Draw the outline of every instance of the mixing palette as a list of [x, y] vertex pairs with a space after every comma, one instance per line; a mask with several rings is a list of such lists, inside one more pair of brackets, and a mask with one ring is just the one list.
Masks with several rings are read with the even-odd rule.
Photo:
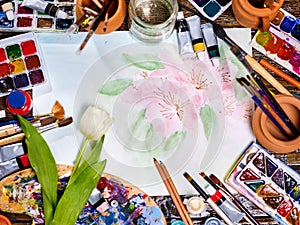
[[38, 44], [35, 39], [34, 33], [30, 32], [30, 33], [23, 34], [1, 40], [0, 41], [0, 95], [4, 94], [16, 89], [24, 89], [32, 87], [46, 82], [46, 71], [43, 60], [42, 55], [39, 49]]
[[72, 25], [75, 20], [75, 6], [76, 0], [51, 0], [46, 2], [48, 2], [60, 8], [60, 9], [68, 14], [68, 18], [64, 19], [56, 18], [29, 8], [21, 6], [22, 1], [13, 1], [14, 11], [14, 19], [11, 21], [8, 20], [5, 13], [0, 9], [0, 31], [30, 31], [34, 30], [41, 31], [64, 31]]
[[251, 200], [259, 207], [282, 224], [298, 224], [300, 204], [299, 205], [300, 195], [300, 177], [298, 173], [278, 159], [271, 155], [259, 145], [254, 143], [248, 147], [234, 170], [228, 175], [227, 182], [242, 194]]

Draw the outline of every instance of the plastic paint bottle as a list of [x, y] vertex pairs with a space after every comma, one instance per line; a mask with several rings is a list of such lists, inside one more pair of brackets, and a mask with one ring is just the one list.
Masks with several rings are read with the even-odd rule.
[[227, 215], [232, 222], [236, 224], [237, 223], [245, 216], [245, 214], [238, 211], [234, 205], [228, 200], [223, 196], [221, 192], [217, 190], [214, 195], [211, 196], [212, 201], [217, 204], [222, 211]]
[[22, 90], [18, 90], [11, 92], [6, 99], [6, 104], [8, 109], [11, 113], [16, 114], [23, 116], [28, 114], [32, 108], [32, 100], [30, 95], [26, 92]]
[[10, 21], [14, 19], [13, 5], [11, 0], [1, 0], [0, 3], [2, 11], [6, 14], [8, 20], [10, 20]]
[[193, 55], [194, 53], [190, 31], [187, 22], [184, 17], [183, 12], [179, 11], [181, 12], [178, 12], [176, 25], [178, 42], [179, 46], [179, 52], [181, 56], [186, 55]]

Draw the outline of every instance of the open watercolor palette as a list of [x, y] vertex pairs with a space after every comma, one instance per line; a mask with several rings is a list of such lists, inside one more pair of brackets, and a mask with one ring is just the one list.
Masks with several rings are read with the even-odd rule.
[[234, 188], [254, 203], [264, 211], [275, 219], [281, 224], [298, 224], [300, 204], [299, 203], [300, 197], [299, 193], [300, 181], [300, 176], [297, 171], [294, 170], [272, 155], [257, 143], [252, 143], [237, 162], [236, 167], [231, 171], [226, 180]]
[[[143, 191], [124, 180], [109, 174], [103, 174], [97, 184], [96, 188], [98, 192], [102, 197], [101, 201], [106, 204], [100, 204], [101, 208], [96, 208], [88, 202], [83, 209], [76, 223], [77, 225], [82, 224], [153, 224], [162, 225], [166, 224], [165, 218], [157, 204]], [[18, 213], [24, 213], [33, 217], [33, 225], [44, 224], [43, 214], [41, 188], [32, 169], [28, 169], [12, 174], [0, 181], [0, 188], [3, 194], [0, 197], [0, 210]], [[60, 179], [58, 186], [58, 195], [62, 194], [68, 182], [68, 175], [72, 168], [72, 166], [58, 165], [58, 171]]]
[[74, 23], [76, 15], [75, 14], [75, 8], [76, 0], [52, 0], [46, 1], [55, 5], [68, 14], [68, 18], [64, 19], [56, 18], [32, 9], [27, 7], [22, 6], [22, 1], [13, 0], [14, 12], [14, 19], [10, 21], [7, 18], [5, 13], [0, 9], [0, 31], [60, 31], [64, 31], [70, 27]]
[[278, 13], [276, 18], [272, 21], [270, 29], [268, 32], [262, 32], [258, 31], [253, 38], [251, 42], [251, 46], [270, 58], [279, 64], [292, 72], [298, 76], [300, 76], [300, 20], [289, 13], [282, 9]]
[[47, 83], [47, 72], [45, 64], [41, 50], [33, 32], [22, 34], [0, 40], [0, 95], [6, 94], [13, 90], [20, 89], [24, 89], [31, 88], [35, 86]]

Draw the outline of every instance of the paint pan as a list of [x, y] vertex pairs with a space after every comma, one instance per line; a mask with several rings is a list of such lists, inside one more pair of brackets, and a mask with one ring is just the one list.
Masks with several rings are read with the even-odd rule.
[[0, 96], [8, 93], [13, 90], [22, 89], [26, 89], [31, 88], [35, 86], [47, 83], [47, 71], [44, 62], [43, 56], [40, 48], [33, 32], [27, 33], [0, 40]]
[[300, 175], [294, 170], [272, 155], [257, 143], [252, 143], [245, 151], [244, 153], [238, 161], [235, 168], [231, 171], [226, 180], [230, 185], [254, 203], [265, 212], [271, 216], [281, 224], [298, 224], [299, 217], [300, 203], [299, 205], [300, 195]]
[[262, 32], [258, 31], [255, 35], [250, 44], [251, 46], [279, 64], [290, 71], [299, 76], [300, 74], [300, 20], [281, 8], [275, 19], [271, 22], [271, 26], [268, 32]]
[[23, 1], [15, 0], [11, 3], [13, 3], [14, 11], [13, 20], [9, 20], [4, 12], [0, 8], [0, 31], [40, 31], [38, 32], [47, 31], [64, 31], [68, 29], [72, 25], [76, 19], [76, 14], [75, 10], [76, 2], [75, 0], [52, 0], [48, 2], [62, 10], [63, 12], [68, 14], [68, 18], [60, 18], [56, 16], [51, 16], [45, 13], [42, 13], [37, 10], [22, 6]]
[[231, 0], [189, 0], [190, 3], [204, 16], [212, 20], [214, 20], [218, 18], [232, 3]]

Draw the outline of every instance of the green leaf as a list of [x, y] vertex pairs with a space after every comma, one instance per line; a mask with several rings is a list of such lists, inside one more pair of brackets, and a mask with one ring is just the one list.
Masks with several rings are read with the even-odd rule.
[[206, 138], [208, 139], [210, 136], [212, 132], [215, 122], [215, 115], [212, 109], [209, 105], [206, 104], [205, 106], [201, 107], [200, 112], [200, 117], [202, 121]]
[[160, 61], [160, 60], [156, 55], [150, 54], [137, 54], [133, 55], [125, 54], [125, 53], [123, 54], [126, 60], [131, 63], [138, 68], [144, 69], [146, 70], [153, 71], [159, 69], [163, 69], [164, 67], [164, 66]]
[[115, 79], [117, 80], [112, 80], [104, 84], [100, 90], [99, 91], [100, 94], [102, 94], [110, 96], [115, 96], [120, 94], [121, 93], [133, 83], [133, 80], [129, 79]]
[[51, 225], [74, 225], [78, 218], [83, 208], [100, 178], [102, 174], [106, 164], [106, 160], [101, 161], [86, 167], [80, 173], [72, 183], [72, 185], [68, 185], [61, 198], [57, 205], [55, 212], [53, 221], [52, 221]]
[[38, 180], [41, 185], [42, 189], [43, 204], [44, 210], [44, 217], [46, 222], [51, 221], [53, 217], [55, 208], [57, 204], [57, 191], [58, 173], [55, 160], [47, 144], [41, 135], [37, 130], [32, 124], [22, 117], [18, 115], [21, 127], [26, 137], [26, 142], [28, 149], [28, 155], [30, 163], [36, 174]]
[[186, 131], [177, 131], [175, 132], [171, 135], [169, 136], [165, 142], [164, 146], [164, 150], [167, 151], [175, 149], [178, 147], [182, 140], [184, 140], [184, 139], [186, 135]]

